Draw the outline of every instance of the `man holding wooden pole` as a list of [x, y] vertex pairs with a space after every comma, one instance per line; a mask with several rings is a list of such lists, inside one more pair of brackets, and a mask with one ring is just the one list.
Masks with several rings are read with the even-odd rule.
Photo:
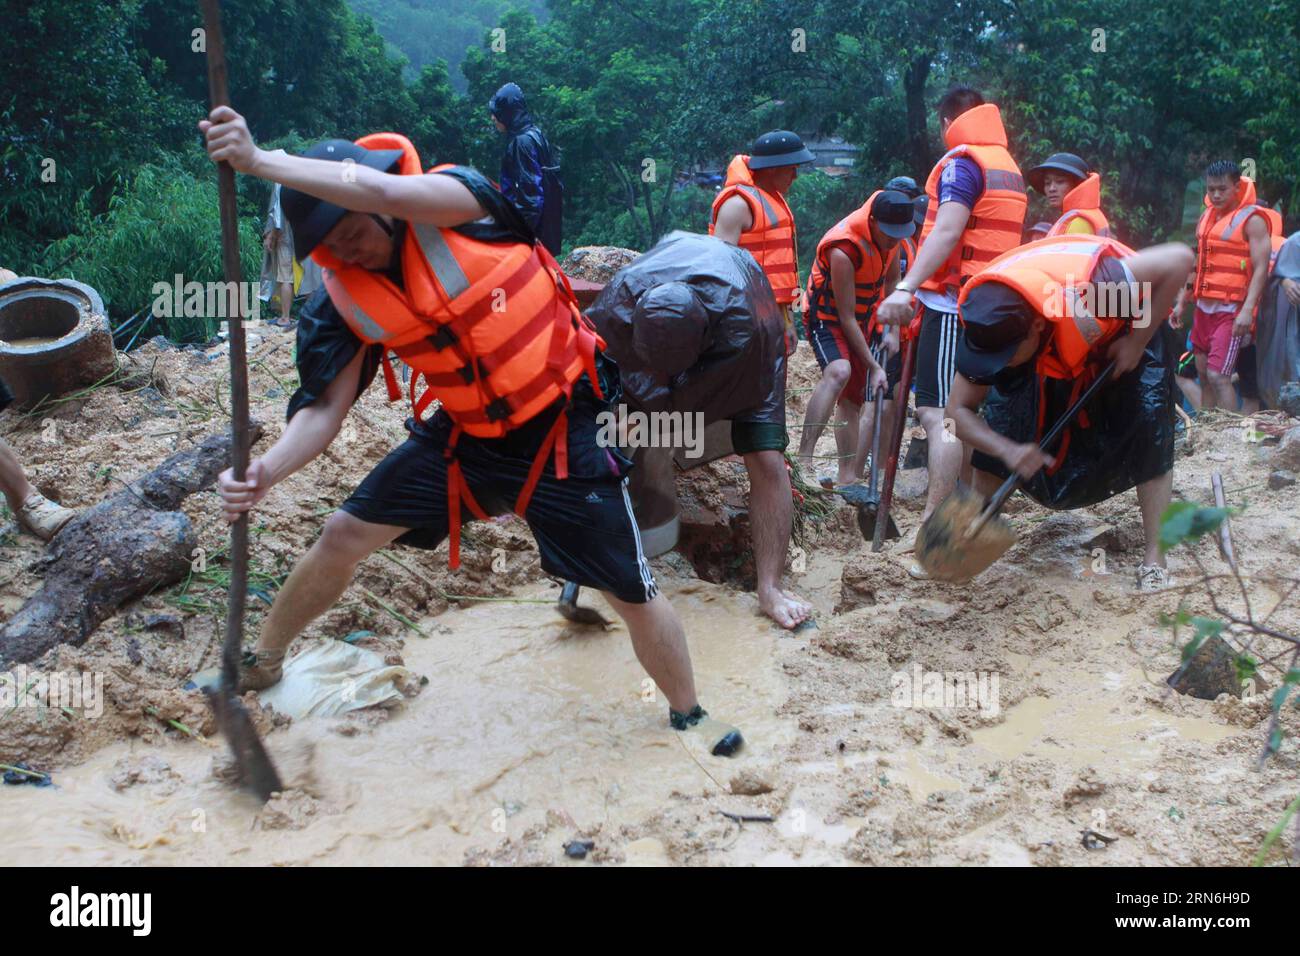
[[392, 400], [401, 395], [387, 359], [390, 350], [412, 368], [410, 438], [378, 465], [326, 524], [321, 536], [286, 580], [264, 624], [257, 650], [241, 667], [241, 688], [265, 687], [279, 680], [285, 653], [292, 640], [339, 599], [363, 558], [394, 541], [431, 549], [450, 537], [450, 564], [457, 567], [462, 508], [478, 519], [512, 509], [529, 521], [547, 573], [600, 591], [627, 624], [636, 655], [668, 699], [671, 727], [699, 732], [713, 755], [731, 756], [744, 742], [738, 729], [708, 717], [698, 701], [682, 622], [657, 587], [641, 548], [626, 488], [626, 464], [596, 444], [597, 414], [606, 407], [612, 371], [600, 357], [604, 345], [581, 313], [558, 267], [507, 200], [480, 173], [464, 167], [441, 166], [425, 173], [409, 140], [395, 133], [375, 133], [355, 143], [329, 139], [300, 156], [266, 152], [255, 146], [243, 117], [222, 106], [200, 123], [211, 159], [283, 186], [282, 198], [300, 256], [311, 255], [323, 268], [327, 293], [316, 299], [315, 340], [299, 338], [300, 389], [290, 404], [290, 422], [278, 441], [250, 465], [244, 481], [227, 471], [218, 482], [227, 516], [232, 522], [255, 506], [273, 486], [325, 451], [352, 405], [382, 364]]

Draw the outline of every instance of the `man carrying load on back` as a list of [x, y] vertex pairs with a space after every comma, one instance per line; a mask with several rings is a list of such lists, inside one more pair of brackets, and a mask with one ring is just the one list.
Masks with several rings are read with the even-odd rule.
[[[352, 405], [382, 364], [391, 400], [401, 396], [388, 351], [412, 367], [410, 437], [383, 460], [326, 523], [321, 536], [288, 576], [265, 620], [256, 651], [241, 666], [241, 690], [266, 688], [280, 679], [284, 655], [292, 640], [339, 599], [363, 558], [395, 541], [432, 550], [450, 536], [450, 565], [457, 568], [462, 508], [478, 518], [513, 510], [529, 522], [546, 572], [600, 590], [626, 624], [638, 659], [668, 698], [672, 727], [702, 733], [712, 754], [730, 756], [743, 744], [739, 730], [709, 718], [699, 705], [684, 630], [668, 600], [659, 593], [640, 545], [625, 484], [626, 463], [596, 443], [597, 413], [607, 407], [615, 370], [601, 359], [603, 344], [580, 311], [557, 266], [512, 206], [482, 175], [467, 167], [437, 166], [426, 175], [409, 140], [393, 133], [375, 133], [359, 141], [327, 140], [297, 157], [256, 148], [242, 116], [222, 105], [201, 123], [211, 159], [281, 185], [299, 256], [310, 254], [324, 269], [325, 287], [300, 319], [298, 357], [301, 386], [289, 402], [289, 423], [271, 449], [251, 463], [243, 483], [225, 471], [218, 484], [229, 521], [254, 507], [274, 485], [324, 452]], [[424, 418], [436, 398], [439, 410]]]

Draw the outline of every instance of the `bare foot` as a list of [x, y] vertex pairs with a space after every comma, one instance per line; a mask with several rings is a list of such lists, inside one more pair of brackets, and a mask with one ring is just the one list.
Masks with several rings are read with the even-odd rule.
[[781, 627], [788, 630], [796, 627], [811, 615], [812, 607], [798, 598], [776, 588], [761, 590], [759, 594], [760, 607], [765, 614]]

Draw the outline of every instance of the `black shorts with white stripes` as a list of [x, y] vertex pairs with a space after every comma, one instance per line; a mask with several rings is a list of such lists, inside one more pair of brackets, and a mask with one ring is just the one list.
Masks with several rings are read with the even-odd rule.
[[916, 406], [942, 408], [946, 406], [955, 370], [956, 353], [962, 330], [957, 314], [937, 311], [927, 306], [924, 310], [917, 344], [915, 378], [916, 384]]
[[[610, 593], [627, 603], [642, 604], [655, 598], [658, 589], [643, 551], [627, 488], [626, 473], [630, 464], [613, 450], [597, 445], [597, 414], [606, 407], [603, 402], [575, 397], [569, 408], [568, 453], [569, 478], [556, 479], [553, 460], [548, 463], [530, 501], [525, 518], [539, 547], [541, 568], [552, 576]], [[341, 509], [362, 521], [410, 528], [397, 543], [428, 549], [437, 548], [448, 535], [447, 462], [443, 454], [453, 425], [442, 410], [418, 427], [408, 420], [409, 439], [391, 452], [371, 471]], [[479, 439], [462, 434], [455, 454], [476, 501], [492, 516], [510, 512], [527, 478], [533, 455], [555, 414], [548, 411], [501, 439]], [[462, 521], [474, 520], [462, 504]]]

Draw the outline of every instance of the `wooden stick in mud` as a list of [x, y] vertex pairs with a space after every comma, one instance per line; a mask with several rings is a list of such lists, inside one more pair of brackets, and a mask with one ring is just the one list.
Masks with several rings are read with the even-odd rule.
[[[1225, 516], [1218, 529], [1218, 543], [1221, 554], [1230, 567], [1236, 571], [1236, 559], [1231, 536], [1229, 519]], [[1215, 471], [1212, 476], [1211, 481], [1216, 507], [1226, 508], [1226, 501], [1221, 473]]]

